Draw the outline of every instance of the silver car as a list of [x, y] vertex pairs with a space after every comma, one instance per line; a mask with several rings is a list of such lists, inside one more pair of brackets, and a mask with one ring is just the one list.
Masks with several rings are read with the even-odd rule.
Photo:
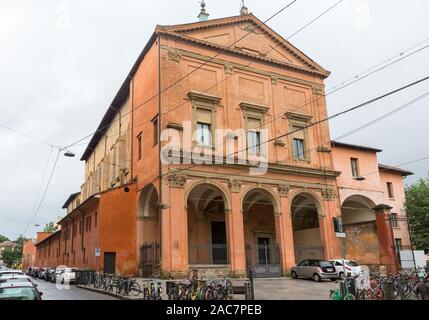
[[329, 279], [333, 281], [337, 280], [338, 276], [334, 266], [331, 262], [323, 260], [311, 259], [307, 259], [302, 261], [297, 265], [291, 268], [291, 276], [293, 279], [302, 278], [310, 278], [319, 283], [322, 279]]

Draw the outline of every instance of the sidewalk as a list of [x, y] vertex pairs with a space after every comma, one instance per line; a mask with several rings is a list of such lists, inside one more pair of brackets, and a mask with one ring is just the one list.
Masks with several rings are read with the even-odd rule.
[[[126, 296], [117, 294], [113, 291], [114, 292], [108, 292], [102, 289], [94, 288], [93, 285], [86, 286], [84, 285], [77, 285], [77, 287], [83, 289], [103, 294], [118, 298], [124, 300], [143, 300], [143, 295], [141, 292], [138, 296], [130, 295]], [[168, 300], [167, 292], [166, 287], [166, 282], [169, 280], [157, 280], [161, 282], [162, 294], [162, 300]], [[230, 279], [234, 286], [244, 286], [245, 280]], [[140, 286], [140, 288], [143, 288], [143, 283], [153, 279], [143, 278], [135, 278]], [[244, 295], [235, 294], [233, 300], [244, 300]], [[174, 280], [177, 281], [184, 281], [183, 280]]]

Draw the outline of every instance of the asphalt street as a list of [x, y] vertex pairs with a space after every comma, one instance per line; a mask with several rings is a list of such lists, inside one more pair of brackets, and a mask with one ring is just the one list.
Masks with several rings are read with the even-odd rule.
[[43, 292], [42, 299], [45, 300], [119, 300], [115, 298], [107, 295], [106, 295], [93, 292], [83, 289], [78, 288], [74, 285], [66, 286], [57, 285], [47, 281], [31, 278], [38, 286], [39, 291]]

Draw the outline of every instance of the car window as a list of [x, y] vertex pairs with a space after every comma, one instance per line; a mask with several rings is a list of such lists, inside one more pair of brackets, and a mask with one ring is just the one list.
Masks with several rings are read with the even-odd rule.
[[326, 261], [320, 261], [319, 264], [320, 267], [333, 267], [333, 266], [330, 262]]
[[346, 262], [347, 265], [353, 267], [358, 267], [359, 266], [356, 262], [352, 261], [350, 261]]
[[2, 288], [4, 289], [0, 289], [0, 300], [35, 300], [37, 299], [37, 295], [35, 289], [31, 288]]
[[306, 260], [302, 261], [299, 265], [300, 266], [308, 266], [309, 262], [308, 264], [308, 260]]
[[309, 265], [310, 266], [314, 266], [312, 267], [318, 266], [318, 261], [316, 260], [310, 260]]
[[341, 263], [337, 261], [336, 263], [335, 261], [335, 266], [342, 266], [342, 263]]

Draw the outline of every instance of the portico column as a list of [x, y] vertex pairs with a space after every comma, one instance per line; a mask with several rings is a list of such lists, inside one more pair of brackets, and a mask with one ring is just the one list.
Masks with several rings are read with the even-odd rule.
[[241, 195], [238, 188], [234, 188], [231, 194], [231, 206], [230, 210], [226, 212], [226, 219], [228, 246], [228, 250], [229, 262], [231, 266], [231, 270], [234, 276], [240, 277], [246, 275], [246, 264], [245, 247], [243, 218], [241, 202]]
[[185, 192], [184, 187], [186, 183], [186, 177], [177, 175], [169, 175], [169, 180], [168, 184], [169, 192], [165, 192], [169, 194], [168, 205], [162, 204], [162, 235], [162, 265], [161, 267], [164, 272], [171, 272], [176, 277], [187, 276], [189, 270], [188, 249], [188, 234], [187, 211], [185, 200]]
[[322, 190], [322, 194], [324, 201], [324, 210], [323, 214], [319, 212], [319, 224], [322, 242], [323, 243], [325, 259], [334, 259], [340, 257], [339, 242], [338, 238], [336, 238], [333, 225], [333, 217], [337, 216], [337, 212], [339, 212], [339, 207], [337, 210], [337, 198], [335, 190], [333, 187], [329, 187]]
[[373, 208], [375, 212], [376, 216], [377, 238], [378, 236], [380, 255], [380, 264], [385, 266], [389, 268], [391, 272], [396, 273], [397, 271], [397, 257], [395, 253], [395, 248], [393, 232], [391, 226], [389, 217], [390, 213], [391, 207], [385, 204], [380, 204]]
[[292, 268], [295, 264], [294, 242], [293, 237], [293, 233], [292, 216], [290, 208], [288, 193], [288, 189], [279, 189], [280, 198], [281, 204], [281, 214], [275, 215], [276, 232], [278, 236], [278, 240], [280, 248], [280, 252], [282, 268], [284, 274]]

